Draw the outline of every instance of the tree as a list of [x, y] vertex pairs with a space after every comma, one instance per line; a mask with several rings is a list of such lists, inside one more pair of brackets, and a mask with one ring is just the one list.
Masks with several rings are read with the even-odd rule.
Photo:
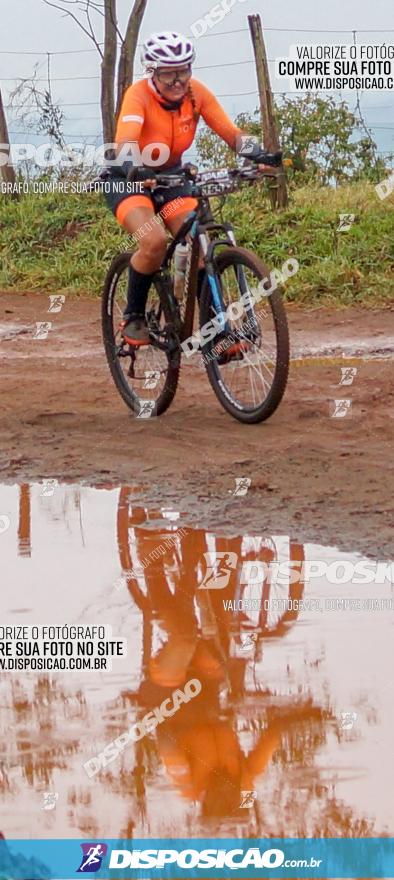
[[[293, 167], [288, 173], [289, 180], [295, 184], [310, 181], [318, 182], [323, 185], [334, 182], [335, 184], [362, 177], [379, 181], [385, 174], [385, 164], [378, 158], [376, 145], [368, 131], [360, 138], [360, 133], [365, 131], [365, 127], [344, 102], [338, 103], [332, 97], [322, 98], [313, 94], [301, 97], [283, 98], [274, 107], [279, 128], [281, 145], [286, 156], [292, 159]], [[197, 151], [204, 166], [235, 164], [235, 156], [221, 140], [208, 129], [204, 129], [197, 139]], [[253, 115], [245, 113], [239, 115], [235, 120], [237, 125], [251, 134], [262, 136], [258, 109]]]
[[[54, 7], [72, 18], [94, 44], [101, 58], [101, 93], [100, 102], [104, 143], [113, 143], [117, 119], [125, 89], [133, 82], [135, 53], [141, 24], [148, 0], [135, 0], [129, 17], [124, 36], [119, 30], [117, 20], [117, 0], [46, 0], [42, 1], [48, 5]], [[101, 17], [104, 30], [104, 42], [100, 42], [97, 35], [97, 26], [93, 24], [93, 16]], [[118, 61], [118, 38], [120, 46], [119, 59]]]
[[118, 116], [120, 109], [123, 95], [128, 85], [133, 82], [135, 53], [137, 46], [139, 33], [143, 17], [147, 4], [147, 0], [135, 0], [132, 12], [129, 18], [125, 34], [124, 40], [122, 41], [118, 66], [116, 116]]
[[299, 97], [290, 98], [283, 97], [277, 108], [277, 115], [283, 149], [293, 160], [294, 172], [318, 181], [324, 185], [333, 182], [337, 185], [353, 178], [375, 176], [379, 179], [380, 170], [376, 144], [371, 137], [360, 137], [360, 133], [365, 130], [364, 125], [343, 101], [339, 103], [332, 97], [321, 98], [315, 94]]

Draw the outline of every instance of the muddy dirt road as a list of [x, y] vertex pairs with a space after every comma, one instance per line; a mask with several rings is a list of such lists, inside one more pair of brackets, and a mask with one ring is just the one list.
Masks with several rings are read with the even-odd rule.
[[[393, 395], [394, 311], [289, 309], [293, 361], [287, 393], [277, 413], [263, 425], [242, 426], [222, 410], [202, 370], [187, 362], [183, 370], [176, 399], [165, 416], [147, 422], [135, 419], [121, 401], [109, 376], [101, 341], [99, 301], [67, 299], [60, 314], [49, 316], [47, 295], [3, 293], [0, 302], [1, 413], [0, 434], [0, 480], [4, 482], [50, 478], [99, 486], [123, 482], [138, 487], [146, 502], [174, 503], [193, 521], [220, 529], [296, 534], [299, 540], [316, 541], [386, 558], [393, 554], [389, 545], [394, 519], [392, 499], [393, 455]], [[351, 412], [343, 418], [330, 417], [330, 402], [339, 398], [352, 398]], [[53, 328], [47, 340], [33, 340], [35, 322], [52, 318]], [[233, 497], [236, 477], [252, 479], [247, 497]], [[352, 386], [340, 386], [342, 366], [357, 366]]]
[[[0, 638], [14, 644], [22, 626], [48, 627], [45, 637], [51, 665], [37, 666], [31, 642], [27, 641], [21, 666], [0, 655], [0, 792], [0, 829], [6, 838], [67, 838], [196, 837], [373, 837], [392, 833], [392, 670], [393, 566], [392, 525], [394, 312], [289, 310], [293, 358], [287, 394], [276, 414], [263, 425], [245, 426], [230, 418], [221, 408], [195, 358], [185, 365], [176, 399], [165, 416], [147, 421], [133, 418], [117, 394], [106, 364], [101, 341], [99, 301], [67, 300], [47, 339], [34, 339], [35, 321], [49, 321], [47, 296], [5, 294], [0, 300], [1, 417], [0, 422], [0, 543], [2, 571]], [[199, 680], [201, 693], [149, 736], [136, 740], [106, 763], [105, 749], [190, 680]], [[110, 626], [110, 637], [126, 644], [110, 667], [91, 665], [86, 636], [75, 649], [80, 665], [54, 665], [75, 627]], [[282, 563], [295, 566], [296, 578], [271, 583], [261, 568]], [[354, 565], [372, 565], [366, 555], [380, 561], [375, 576], [366, 583], [354, 578]], [[333, 400], [351, 399], [351, 408], [343, 418], [331, 417]], [[246, 495], [234, 495], [235, 481], [245, 476], [251, 481]], [[355, 368], [352, 384], [340, 385], [343, 367]], [[46, 478], [65, 483], [46, 493], [40, 481]]]

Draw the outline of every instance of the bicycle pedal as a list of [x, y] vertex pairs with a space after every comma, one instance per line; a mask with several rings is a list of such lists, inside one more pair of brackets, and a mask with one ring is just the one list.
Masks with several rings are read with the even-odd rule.
[[240, 347], [235, 351], [225, 350], [218, 353], [216, 360], [218, 365], [224, 365], [234, 361], [242, 361], [244, 358], [244, 353], [247, 349], [247, 345], [244, 343], [244, 349]]

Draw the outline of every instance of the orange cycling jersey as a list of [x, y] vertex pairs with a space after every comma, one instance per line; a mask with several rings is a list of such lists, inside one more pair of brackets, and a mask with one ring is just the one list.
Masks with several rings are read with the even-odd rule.
[[[242, 132], [227, 115], [215, 97], [205, 85], [195, 79], [191, 79], [189, 88], [192, 92], [195, 104], [194, 108], [189, 92], [185, 96], [179, 109], [173, 110], [165, 109], [160, 102], [166, 100], [159, 95], [151, 81], [146, 78], [132, 85], [126, 90], [119, 115], [116, 133], [116, 143], [137, 142], [141, 151], [148, 145], [163, 144], [169, 148], [170, 154], [160, 166], [164, 169], [176, 165], [181, 159], [183, 152], [190, 147], [194, 139], [198, 121], [194, 116], [202, 117], [206, 124], [235, 151], [236, 145], [236, 136]], [[159, 148], [152, 151], [152, 160], [157, 160], [159, 153]]]

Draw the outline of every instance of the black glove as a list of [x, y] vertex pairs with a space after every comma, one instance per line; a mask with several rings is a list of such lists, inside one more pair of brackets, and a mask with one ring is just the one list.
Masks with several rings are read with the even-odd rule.
[[265, 152], [262, 148], [260, 152], [256, 157], [252, 156], [253, 160], [259, 164], [262, 164], [273, 167], [280, 167], [282, 163], [282, 158], [283, 154], [281, 150], [274, 153]]
[[249, 139], [247, 136], [243, 136], [238, 155], [242, 158], [250, 159], [258, 164], [263, 164], [274, 167], [279, 167], [282, 162], [282, 151], [278, 151], [274, 153], [266, 152], [252, 135]]

